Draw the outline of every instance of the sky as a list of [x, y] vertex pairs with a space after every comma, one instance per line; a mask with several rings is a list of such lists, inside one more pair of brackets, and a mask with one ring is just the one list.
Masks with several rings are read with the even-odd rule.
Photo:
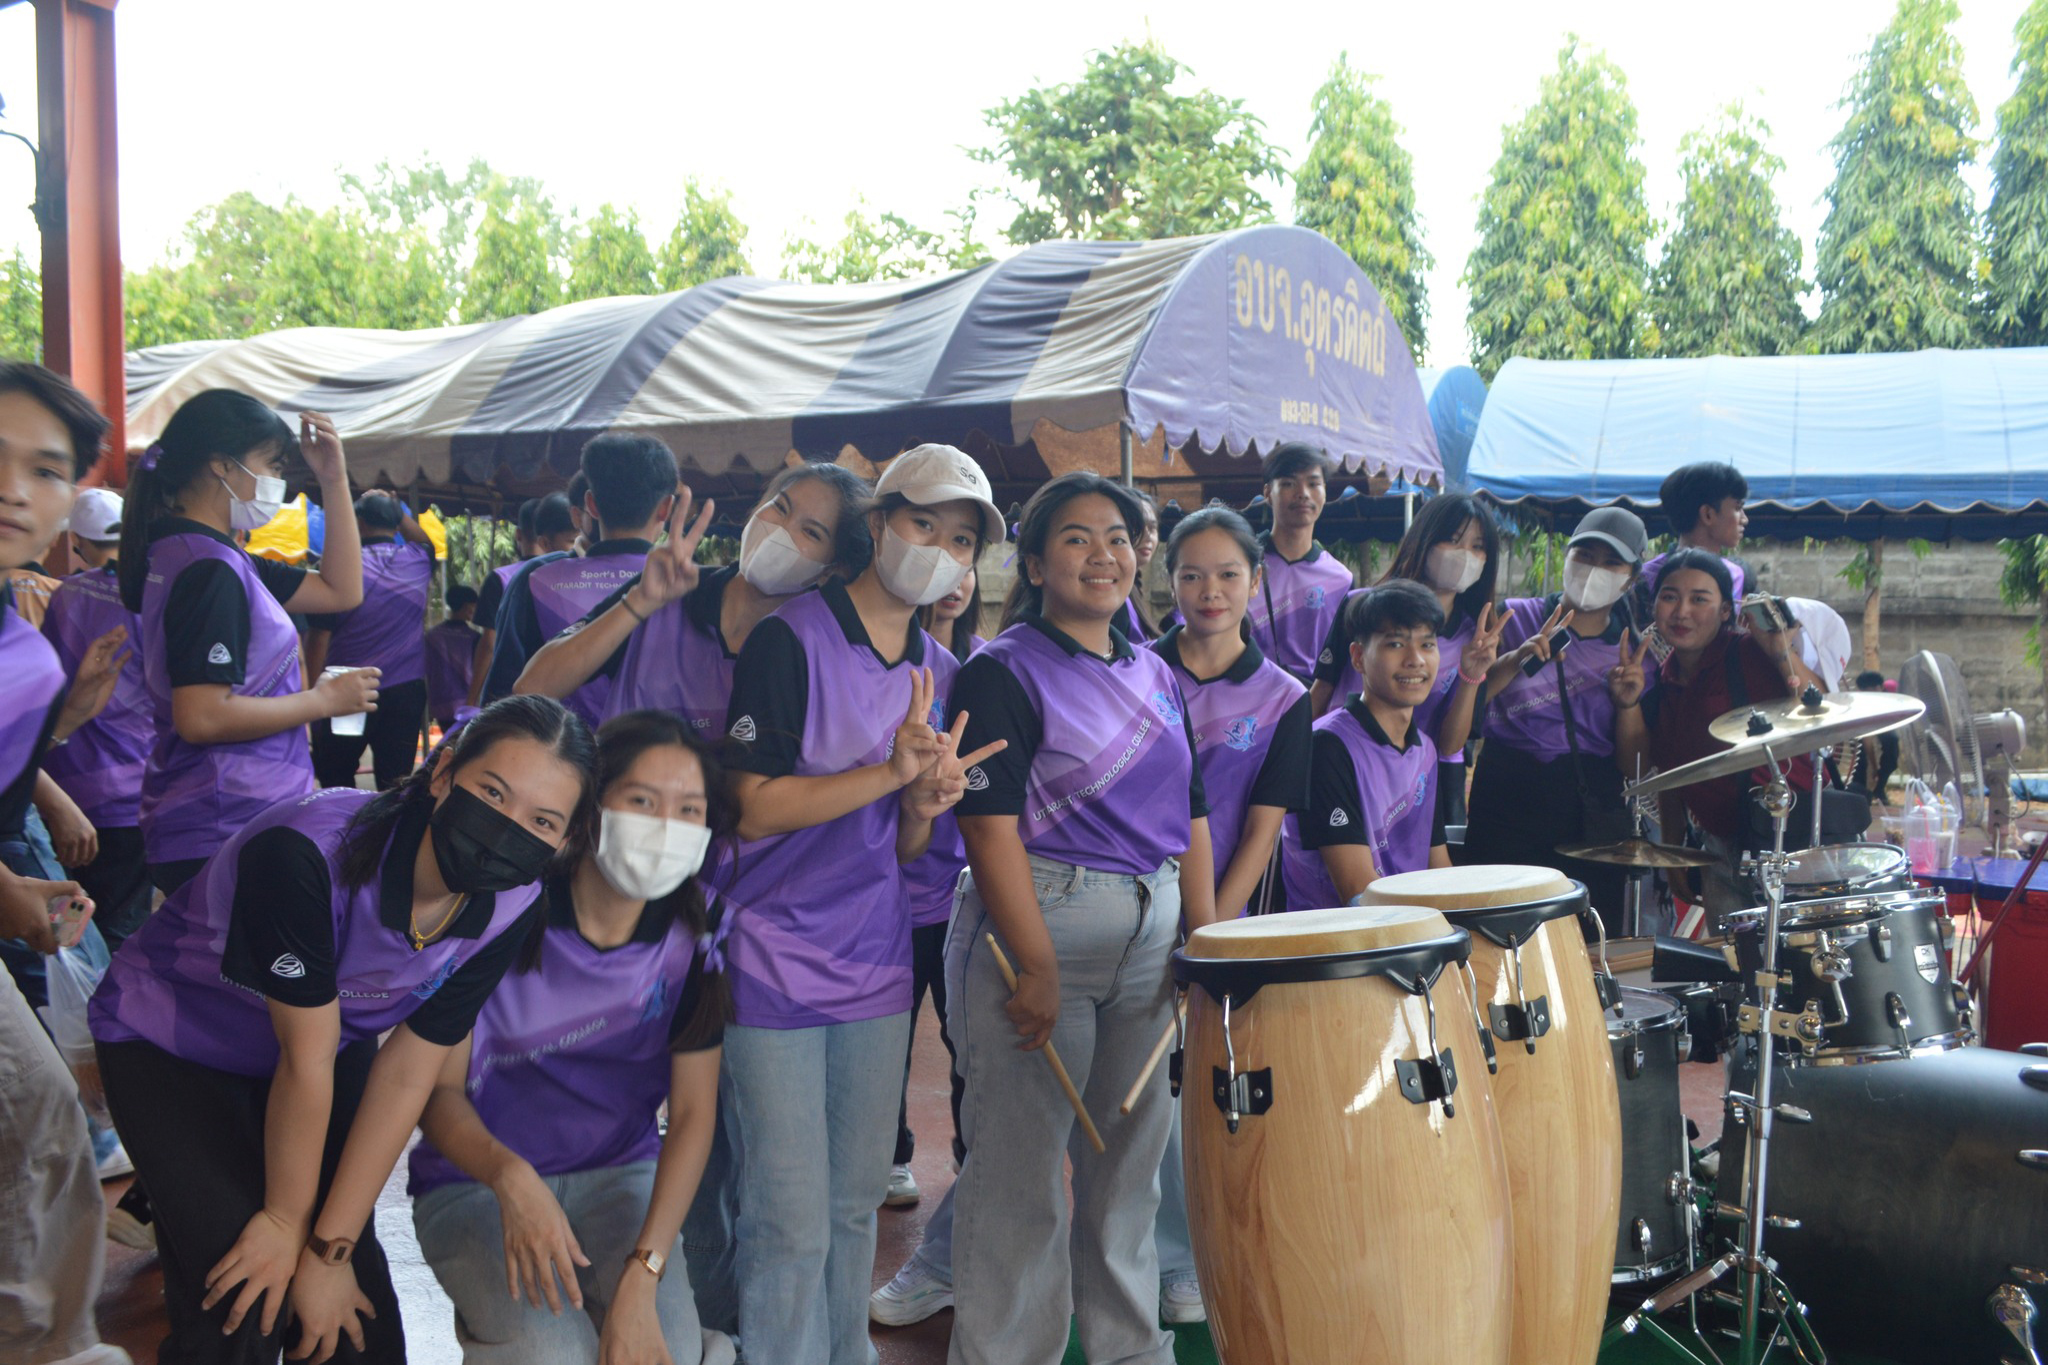
[[[657, 246], [674, 222], [686, 176], [731, 192], [757, 273], [772, 273], [791, 234], [836, 238], [839, 219], [859, 201], [936, 229], [972, 190], [1001, 182], [962, 150], [988, 142], [983, 110], [1028, 88], [1078, 78], [1089, 52], [1152, 36], [1193, 72], [1186, 80], [1244, 101], [1294, 167], [1308, 150], [1309, 100], [1340, 52], [1373, 74], [1407, 132], [1431, 271], [1427, 363], [1463, 364], [1469, 356], [1461, 275], [1502, 129], [1529, 107], [1569, 33], [1621, 66], [1637, 108], [1648, 203], [1667, 227], [1681, 193], [1677, 143], [1737, 99], [1772, 127], [1771, 147], [1788, 163], [1778, 187], [1787, 222], [1804, 241], [1809, 278], [1844, 90], [1894, 0], [1726, 0], [1710, 8], [1628, 0], [1479, 0], [1454, 7], [1385, 3], [1140, 4], [1125, 0], [1043, 0], [1021, 7], [617, 0], [562, 6], [519, 0], [357, 0], [344, 7], [293, 0], [125, 0], [116, 11], [123, 253], [131, 269], [160, 260], [193, 212], [239, 189], [326, 205], [339, 199], [338, 173], [431, 158], [455, 168], [480, 155], [502, 172], [540, 178], [563, 206], [590, 213], [605, 201], [635, 208]], [[1986, 138], [2011, 87], [2012, 32], [2025, 0], [1963, 0], [1957, 31]], [[0, 126], [36, 135], [32, 6], [0, 8]], [[0, 139], [0, 251], [34, 247], [31, 158], [19, 144]], [[1980, 208], [1989, 200], [1988, 168], [1970, 172]], [[992, 207], [979, 235], [994, 239], [1008, 214]], [[1292, 217], [1289, 187], [1269, 192], [1281, 219]]]

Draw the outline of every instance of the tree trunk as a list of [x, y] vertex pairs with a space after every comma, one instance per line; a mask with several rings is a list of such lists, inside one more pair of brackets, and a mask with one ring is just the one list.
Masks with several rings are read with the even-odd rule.
[[1866, 670], [1881, 670], [1880, 656], [1881, 608], [1883, 577], [1883, 540], [1879, 539], [1869, 543], [1869, 565], [1866, 578], [1862, 638], [1863, 666]]

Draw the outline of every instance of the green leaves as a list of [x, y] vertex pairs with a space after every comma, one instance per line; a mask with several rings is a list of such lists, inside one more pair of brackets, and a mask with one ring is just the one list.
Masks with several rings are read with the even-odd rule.
[[732, 210], [729, 193], [708, 193], [693, 179], [685, 182], [683, 207], [676, 224], [663, 247], [655, 268], [658, 288], [663, 292], [673, 292], [725, 277], [751, 273], [744, 249], [747, 231]]
[[986, 248], [973, 239], [974, 209], [952, 213], [960, 228], [956, 239], [914, 226], [898, 214], [884, 212], [877, 221], [869, 217], [864, 199], [843, 218], [844, 233], [837, 243], [827, 245], [802, 236], [792, 237], [785, 245], [782, 273], [788, 279], [809, 283], [846, 284], [909, 278], [975, 267], [992, 259]]
[[2028, 346], [2048, 344], [2048, 0], [2034, 0], [2015, 27], [2016, 52], [2011, 66], [2016, 77], [2014, 93], [1998, 110], [1998, 143], [1992, 159], [1993, 195], [1985, 223], [1988, 323], [1994, 338], [2001, 345]]
[[1647, 288], [1645, 250], [1653, 225], [1642, 195], [1643, 169], [1636, 157], [1636, 114], [1621, 71], [1601, 55], [1581, 56], [1575, 37], [1560, 53], [1556, 70], [1544, 78], [1538, 100], [1518, 123], [1505, 129], [1502, 151], [1481, 201], [1478, 241], [1461, 280], [1471, 291], [1468, 319], [1476, 366], [1488, 380], [1514, 354], [1553, 358], [1608, 358], [1650, 353], [1656, 349], [1656, 328], [1645, 319]]
[[567, 299], [571, 302], [587, 299], [655, 293], [655, 259], [640, 228], [637, 211], [622, 211], [608, 203], [602, 206], [572, 247]]
[[1376, 78], [1356, 71], [1342, 54], [1312, 100], [1311, 149], [1295, 177], [1296, 223], [1322, 233], [1346, 251], [1375, 286], [1419, 362], [1427, 323], [1428, 303], [1424, 274], [1435, 262], [1423, 244], [1415, 203], [1412, 158], [1399, 141], [1401, 130], [1388, 103], [1372, 92]]
[[1800, 277], [1802, 251], [1797, 235], [1783, 226], [1773, 184], [1784, 163], [1764, 148], [1769, 129], [1733, 104], [1716, 130], [1691, 133], [1680, 144], [1685, 191], [1675, 230], [1667, 242], [1652, 281], [1651, 310], [1658, 327], [1661, 353], [1668, 356], [1775, 355], [1794, 350], [1806, 323], [1798, 298], [1807, 285]]
[[0, 259], [0, 357], [40, 361], [42, 348], [40, 271], [17, 246], [9, 259]]

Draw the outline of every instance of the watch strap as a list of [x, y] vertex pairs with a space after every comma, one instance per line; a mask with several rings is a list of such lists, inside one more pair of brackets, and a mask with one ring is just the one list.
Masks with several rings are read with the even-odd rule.
[[306, 1246], [324, 1264], [336, 1266], [348, 1264], [356, 1245], [354, 1240], [344, 1238], [326, 1239], [309, 1233]]
[[658, 1280], [664, 1277], [668, 1257], [661, 1252], [645, 1248], [637, 1248], [626, 1257], [627, 1263], [639, 1265]]

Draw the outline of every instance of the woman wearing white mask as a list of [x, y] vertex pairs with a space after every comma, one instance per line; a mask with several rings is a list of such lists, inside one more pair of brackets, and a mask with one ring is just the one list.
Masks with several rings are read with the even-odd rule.
[[[367, 668], [323, 678], [305, 689], [296, 630], [287, 613], [342, 613], [362, 603], [361, 553], [343, 448], [330, 418], [302, 412], [298, 432], [257, 399], [233, 390], [208, 390], [185, 401], [136, 465], [127, 489], [118, 576], [123, 605], [139, 615], [141, 655], [157, 738], [145, 771], [139, 822], [152, 881], [167, 894], [191, 878], [218, 847], [264, 809], [316, 789], [306, 725], [312, 720], [375, 710], [379, 669]], [[233, 537], [265, 525], [282, 507], [287, 491], [282, 471], [295, 454], [311, 467], [331, 516], [321, 566], [312, 571], [250, 556]]]
[[[734, 1349], [723, 1333], [702, 1330], [676, 1244], [713, 1140], [722, 1036], [729, 1005], [714, 922], [696, 878], [708, 848], [736, 823], [722, 769], [677, 716], [640, 710], [609, 720], [600, 731], [598, 824], [569, 871], [548, 882], [544, 924], [480, 1013], [469, 1040], [451, 1050], [420, 1123], [423, 1139], [409, 1159], [416, 1231], [426, 1259], [456, 1307], [459, 1339], [467, 1362], [730, 1362]], [[664, 1101], [670, 1114], [665, 1137], [656, 1124]]]
[[1561, 594], [1508, 601], [1500, 655], [1487, 674], [1483, 746], [1473, 777], [1463, 863], [1513, 863], [1552, 866], [1584, 882], [1611, 933], [1619, 930], [1624, 882], [1622, 870], [1559, 856], [1558, 845], [1615, 841], [1632, 832], [1620, 784], [1633, 776], [1640, 753], [1640, 726], [1629, 729], [1633, 742], [1617, 745], [1617, 710], [1608, 681], [1632, 640], [1625, 597], [1636, 580], [1648, 541], [1641, 519], [1620, 507], [1602, 507], [1584, 517], [1568, 541]]

